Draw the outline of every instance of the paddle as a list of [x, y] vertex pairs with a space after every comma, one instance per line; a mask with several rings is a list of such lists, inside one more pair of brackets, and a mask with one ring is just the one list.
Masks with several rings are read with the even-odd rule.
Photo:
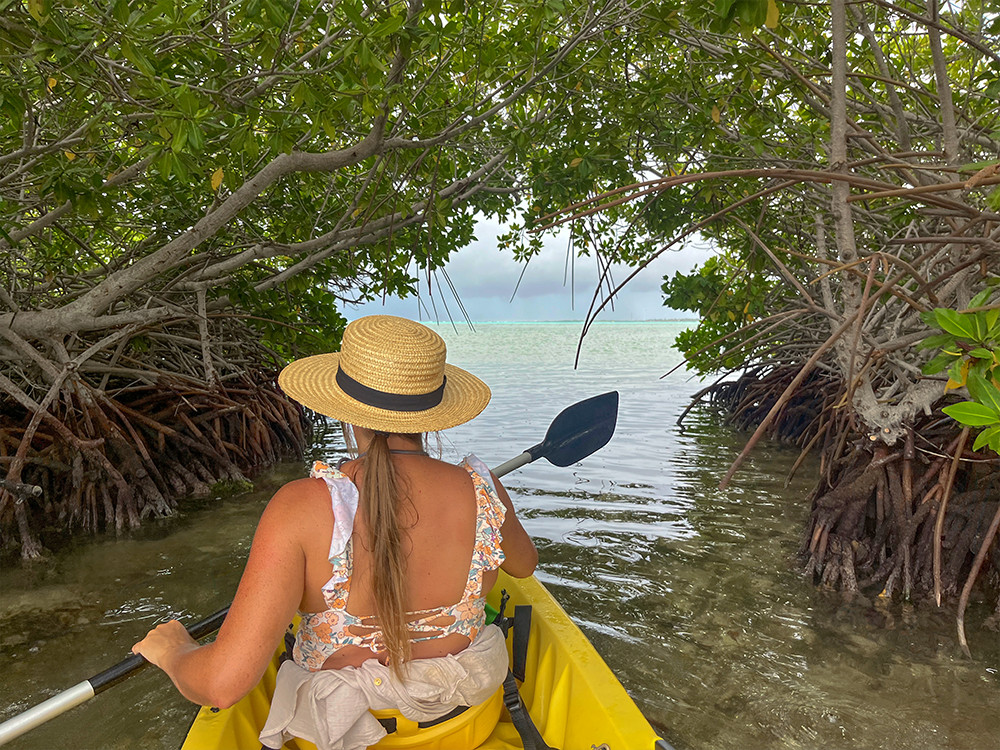
[[545, 458], [554, 465], [560, 467], [568, 466], [592, 454], [607, 444], [613, 435], [617, 419], [619, 395], [616, 390], [574, 403], [559, 413], [550, 425], [543, 441], [516, 457], [496, 467], [493, 471], [499, 477], [539, 458]]
[[[87, 701], [96, 695], [117, 684], [150, 664], [142, 656], [132, 655], [108, 669], [62, 692], [0, 724], [0, 745], [7, 743], [36, 727]], [[229, 609], [227, 607], [186, 629], [197, 640], [213, 633], [220, 627]]]
[[[619, 394], [613, 391], [575, 403], [563, 410], [551, 423], [543, 441], [516, 457], [495, 468], [492, 472], [499, 477], [540, 458], [545, 458], [555, 466], [565, 467], [592, 454], [608, 443], [614, 433], [617, 417]], [[88, 700], [144, 668], [148, 663], [140, 655], [132, 655], [114, 666], [70, 688], [0, 724], [0, 746]], [[188, 628], [189, 634], [196, 640], [210, 635], [220, 627], [228, 611], [227, 607]]]

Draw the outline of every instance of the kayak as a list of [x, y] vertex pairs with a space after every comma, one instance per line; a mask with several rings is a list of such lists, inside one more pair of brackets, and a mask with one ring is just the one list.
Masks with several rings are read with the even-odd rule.
[[[509, 596], [508, 613], [517, 605], [531, 605], [530, 627], [519, 697], [545, 742], [556, 750], [670, 750], [670, 746], [658, 736], [588, 639], [536, 578], [514, 579], [502, 572], [487, 600], [492, 609], [499, 609], [502, 590]], [[503, 705], [501, 689], [494, 700], [468, 710], [464, 715], [421, 730], [397, 714], [397, 729], [373, 747], [437, 750], [514, 750], [523, 746], [517, 731]], [[228, 709], [201, 707], [194, 720], [181, 750], [261, 750], [258, 736], [267, 718], [281, 647], [259, 684], [243, 699]], [[301, 739], [285, 743], [286, 750], [312, 750], [315, 746]], [[512, 652], [512, 637], [507, 637], [508, 652]]]

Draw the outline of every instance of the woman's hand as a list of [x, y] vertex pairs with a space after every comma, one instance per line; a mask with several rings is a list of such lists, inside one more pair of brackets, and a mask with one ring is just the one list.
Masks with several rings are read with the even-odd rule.
[[178, 655], [198, 648], [198, 644], [188, 633], [184, 626], [178, 620], [172, 620], [157, 626], [132, 647], [132, 652], [141, 655], [148, 661], [162, 669], [166, 669], [166, 663]]

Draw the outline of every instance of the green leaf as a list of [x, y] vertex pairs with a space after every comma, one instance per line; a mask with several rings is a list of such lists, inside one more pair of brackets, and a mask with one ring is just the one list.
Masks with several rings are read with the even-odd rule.
[[966, 163], [958, 167], [958, 171], [966, 173], [978, 172], [987, 167], [995, 166], [997, 162], [994, 158], [989, 160]]
[[958, 355], [945, 352], [936, 356], [923, 366], [922, 372], [927, 375], [936, 375], [949, 367]]
[[1000, 212], [1000, 186], [996, 186], [987, 196], [987, 203], [990, 209], [996, 212]]
[[28, 0], [27, 4], [29, 13], [40, 25], [44, 25], [47, 21], [51, 7], [49, 0]]
[[273, 0], [263, 0], [263, 4], [265, 11], [267, 17], [274, 28], [283, 28], [289, 22], [289, 14], [287, 9], [283, 7], [281, 3]]
[[979, 433], [973, 444], [973, 450], [976, 451], [987, 445], [995, 451], [1000, 447], [1000, 425], [988, 427]]
[[992, 368], [993, 364], [992, 360], [988, 361], [983, 359], [974, 358], [967, 360], [969, 366], [968, 371], [970, 375], [975, 374], [984, 377], [988, 377], [988, 374]]
[[975, 401], [988, 407], [1000, 414], [1000, 390], [984, 376], [974, 373], [970, 373], [966, 384], [970, 394]]
[[146, 55], [135, 45], [126, 41], [121, 47], [122, 52], [126, 59], [133, 64], [134, 67], [147, 76], [154, 76], [156, 72], [155, 67]]
[[980, 307], [986, 305], [993, 292], [993, 289], [985, 289], [973, 297], [970, 301], [968, 307], [973, 308]]
[[975, 427], [1000, 424], [1000, 413], [982, 404], [970, 401], [966, 401], [944, 407], [941, 411], [963, 425]]
[[974, 335], [974, 330], [968, 315], [964, 315], [948, 308], [937, 308], [933, 311], [935, 321], [938, 327], [956, 336], [968, 339], [972, 339]]
[[985, 313], [981, 312], [964, 314], [968, 319], [973, 332], [973, 341], [981, 342], [985, 339], [987, 332], [987, 328], [985, 318]]
[[957, 387], [965, 384], [965, 377], [963, 371], [963, 367], [965, 362], [964, 358], [959, 357], [952, 363], [948, 369], [949, 381], [957, 385], [951, 386], [952, 387]]
[[363, 32], [365, 28], [366, 24], [364, 19], [357, 4], [349, 0], [338, 4], [337, 7], [343, 11], [356, 30]]
[[997, 321], [1000, 320], [1000, 308], [995, 308], [985, 312], [985, 318], [987, 326], [987, 338], [994, 338], [998, 335], [997, 326]]
[[405, 16], [401, 14], [390, 17], [374, 27], [371, 33], [373, 37], [382, 38], [390, 35], [396, 32], [402, 27], [405, 20]]
[[991, 432], [989, 436], [988, 443], [989, 448], [995, 452], [1000, 453], [1000, 431], [996, 432]]
[[290, 102], [293, 108], [297, 109], [300, 108], [304, 101], [307, 85], [304, 81], [300, 81], [292, 87], [290, 94]]
[[767, 0], [738, 0], [736, 5], [738, 14], [742, 21], [751, 26], [759, 26], [765, 23], [768, 12]]
[[173, 171], [179, 179], [186, 182], [190, 176], [190, 171], [187, 166], [183, 154], [173, 154]]
[[719, 16], [724, 17], [728, 16], [733, 5], [736, 4], [737, 0], [715, 0], [715, 13]]
[[994, 358], [994, 353], [990, 350], [980, 347], [967, 352], [969, 356], [979, 359], [992, 361]]
[[177, 124], [171, 144], [171, 149], [175, 154], [180, 152], [183, 149], [187, 142], [189, 132], [187, 122], [181, 119]]
[[252, 162], [256, 162], [260, 154], [260, 144], [256, 135], [251, 133], [246, 140], [244, 151], [248, 159]]
[[202, 150], [204, 146], [204, 134], [197, 124], [193, 123], [189, 123], [188, 128], [188, 141], [193, 151], [197, 152]]
[[112, 15], [114, 19], [120, 23], [124, 24], [128, 22], [130, 13], [127, 0], [115, 0], [112, 7]]
[[955, 337], [950, 334], [939, 334], [929, 337], [920, 342], [919, 348], [924, 349], [935, 349], [947, 347], [947, 348], [955, 349]]
[[161, 177], [165, 180], [170, 177], [173, 169], [173, 163], [172, 152], [166, 151], [158, 158], [158, 167]]
[[984, 435], [981, 443], [977, 437], [976, 443], [981, 445], [985, 444], [992, 450], [995, 452], [1000, 452], [1000, 426], [990, 426], [983, 430]]

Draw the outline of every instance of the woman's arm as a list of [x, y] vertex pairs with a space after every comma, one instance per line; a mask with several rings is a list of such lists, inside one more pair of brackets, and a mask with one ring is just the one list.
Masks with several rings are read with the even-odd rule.
[[173, 621], [159, 625], [133, 647], [133, 651], [164, 670], [185, 697], [201, 705], [228, 707], [248, 693], [260, 679], [303, 596], [305, 560], [300, 533], [302, 524], [309, 522], [302, 512], [301, 493], [313, 490], [306, 479], [283, 486], [270, 501], [262, 516], [255, 534], [248, 561], [229, 612], [214, 642], [199, 647], [179, 622]]
[[501, 568], [510, 575], [516, 578], [524, 578], [530, 576], [534, 571], [538, 562], [538, 554], [535, 545], [523, 527], [515, 512], [510, 496], [498, 478], [491, 473], [492, 479], [498, 495], [506, 508], [505, 518], [501, 528], [502, 541], [501, 545], [505, 558]]

